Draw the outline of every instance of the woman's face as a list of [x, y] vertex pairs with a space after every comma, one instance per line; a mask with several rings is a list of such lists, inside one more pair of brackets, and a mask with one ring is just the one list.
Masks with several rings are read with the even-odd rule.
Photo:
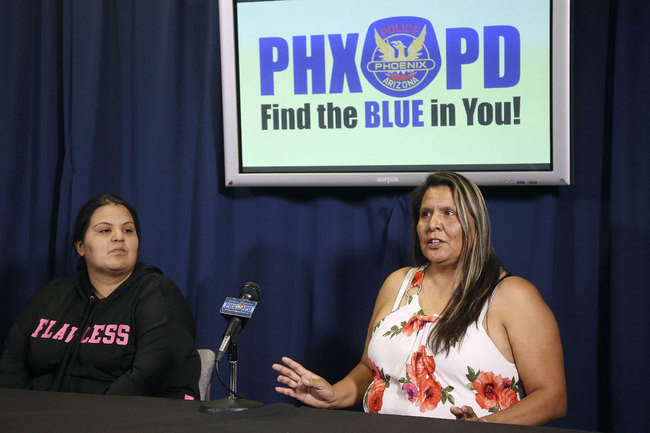
[[463, 244], [463, 230], [457, 214], [457, 210], [451, 189], [447, 186], [435, 186], [428, 189], [425, 193], [422, 200], [417, 228], [417, 232], [422, 253], [432, 264], [455, 266], [459, 259]]
[[92, 216], [83, 241], [78, 241], [75, 245], [79, 254], [85, 259], [89, 274], [97, 273], [122, 275], [132, 272], [136, 262], [139, 242], [133, 219], [127, 208], [122, 205], [109, 204], [97, 208]]

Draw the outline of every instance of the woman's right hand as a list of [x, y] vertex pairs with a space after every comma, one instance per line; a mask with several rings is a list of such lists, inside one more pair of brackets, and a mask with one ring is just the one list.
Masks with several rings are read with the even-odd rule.
[[282, 357], [283, 364], [273, 364], [272, 368], [281, 374], [277, 377], [277, 381], [287, 386], [285, 387], [279, 386], [275, 388], [276, 392], [292, 397], [308, 405], [319, 408], [328, 408], [332, 406], [334, 402], [335, 395], [333, 386], [323, 378], [304, 368], [302, 365], [288, 357]]

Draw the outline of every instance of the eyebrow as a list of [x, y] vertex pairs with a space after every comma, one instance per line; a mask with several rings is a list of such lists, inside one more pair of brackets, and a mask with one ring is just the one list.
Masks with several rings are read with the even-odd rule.
[[441, 204], [443, 205], [435, 206], [426, 206], [422, 205], [420, 208], [421, 210], [424, 209], [430, 210], [431, 209], [452, 209], [457, 210], [457, 206], [452, 204]]
[[[99, 222], [92, 227], [94, 228], [101, 225], [105, 225], [114, 226], [114, 224], [107, 222]], [[132, 221], [126, 221], [121, 224], [117, 224], [123, 226], [130, 224], [134, 225], [134, 222]]]

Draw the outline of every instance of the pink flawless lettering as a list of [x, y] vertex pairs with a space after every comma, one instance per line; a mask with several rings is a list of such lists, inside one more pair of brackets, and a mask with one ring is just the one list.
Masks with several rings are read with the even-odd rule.
[[[125, 324], [95, 324], [95, 325], [87, 327], [80, 341], [82, 343], [112, 345], [110, 344], [124, 345], [128, 344], [130, 332], [130, 326]], [[64, 340], [67, 344], [73, 339], [78, 328], [67, 323], [65, 323], [59, 327], [55, 327], [58, 321], [41, 318], [31, 337], [36, 338], [58, 340]]]

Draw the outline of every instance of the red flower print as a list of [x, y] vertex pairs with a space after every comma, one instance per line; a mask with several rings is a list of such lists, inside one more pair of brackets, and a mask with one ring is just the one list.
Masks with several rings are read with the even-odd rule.
[[421, 388], [416, 400], [416, 405], [420, 407], [420, 412], [424, 412], [435, 409], [440, 401], [442, 396], [442, 388], [439, 382], [432, 379], [427, 382], [425, 386]]
[[468, 373], [466, 376], [469, 381], [467, 385], [471, 389], [473, 388], [476, 392], [475, 398], [480, 407], [488, 410], [493, 413], [509, 407], [519, 401], [519, 388], [522, 384], [518, 379], [515, 383], [515, 378], [502, 377], [501, 375], [496, 375], [492, 372], [484, 372], [478, 369], [478, 374], [471, 366], [467, 366]]
[[367, 401], [366, 406], [369, 413], [379, 413], [383, 404], [383, 397], [386, 386], [386, 382], [381, 371], [377, 367], [370, 359], [369, 361], [372, 372], [373, 381], [367, 391], [366, 394]]
[[[425, 345], [421, 345], [418, 351], [414, 353], [411, 358], [411, 363], [406, 365], [407, 374], [411, 381], [417, 389], [417, 395], [414, 401], [411, 397], [412, 387], [408, 387], [409, 395], [409, 400], [418, 406], [421, 412], [435, 409], [440, 401], [442, 396], [442, 388], [440, 384], [436, 379], [434, 374], [436, 366], [434, 358], [426, 353]], [[406, 385], [402, 388], [407, 391]]]
[[512, 380], [509, 378], [504, 378], [500, 375], [495, 375], [491, 372], [479, 372], [472, 384], [477, 393], [475, 398], [477, 402], [482, 408], [495, 412], [509, 407], [518, 401], [518, 396], [512, 386]]
[[505, 409], [509, 407], [518, 401], [518, 396], [515, 390], [512, 385], [512, 380], [508, 377], [502, 379], [502, 383], [500, 388], [499, 397], [499, 405], [501, 409]]
[[370, 386], [367, 397], [367, 408], [369, 413], [379, 413], [382, 407], [383, 401], [383, 396], [385, 389], [385, 382], [381, 381], [373, 380], [373, 382]]
[[418, 314], [410, 318], [408, 322], [404, 325], [401, 332], [407, 336], [411, 336], [414, 332], [418, 333], [422, 329], [426, 323], [431, 323], [440, 320], [431, 316], [426, 316]]
[[411, 364], [407, 364], [407, 372], [412, 381], [418, 385], [418, 387], [422, 388], [420, 383], [424, 384], [429, 378], [433, 378], [436, 366], [434, 358], [426, 353], [426, 349], [424, 345], [421, 345], [417, 352], [412, 353]]
[[518, 401], [518, 397], [516, 393], [511, 389], [503, 389], [500, 394], [499, 405], [501, 409], [505, 409], [511, 406]]
[[495, 377], [492, 372], [480, 372], [472, 384], [477, 393], [476, 400], [480, 407], [488, 410], [498, 405], [499, 403], [499, 399], [498, 395], [502, 380], [501, 376], [499, 375]]
[[418, 287], [422, 285], [423, 280], [424, 276], [424, 270], [420, 270], [415, 273], [415, 274], [411, 283], [411, 288]]

